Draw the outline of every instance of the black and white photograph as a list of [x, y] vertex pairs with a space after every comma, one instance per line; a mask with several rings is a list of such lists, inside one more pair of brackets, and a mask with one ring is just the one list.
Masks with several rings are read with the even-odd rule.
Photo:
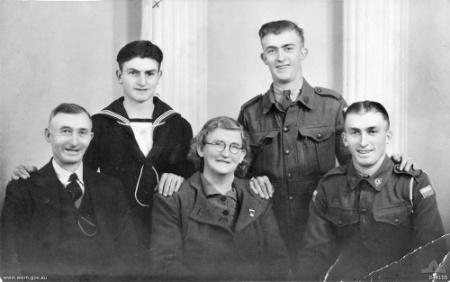
[[450, 131], [450, 0], [0, 0], [0, 282], [7, 281], [450, 281]]

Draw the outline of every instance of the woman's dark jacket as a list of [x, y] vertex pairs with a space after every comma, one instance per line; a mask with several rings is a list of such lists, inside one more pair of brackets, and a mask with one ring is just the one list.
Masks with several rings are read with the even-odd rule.
[[222, 213], [213, 207], [207, 199], [203, 190], [200, 174], [199, 171], [182, 184], [179, 192], [170, 197], [164, 197], [155, 193], [153, 208], [152, 243], [151, 248], [153, 272], [158, 274], [160, 279], [166, 279], [247, 280], [282, 280], [286, 278], [288, 270], [288, 257], [286, 249], [281, 237], [277, 223], [271, 207], [271, 202], [263, 199], [251, 192], [248, 181], [235, 178], [233, 185], [236, 189], [238, 202], [238, 214], [234, 230], [225, 222], [220, 220]]

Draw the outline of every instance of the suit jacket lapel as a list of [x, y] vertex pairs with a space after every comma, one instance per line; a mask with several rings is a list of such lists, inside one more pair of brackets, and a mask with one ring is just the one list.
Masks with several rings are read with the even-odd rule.
[[[102, 193], [103, 189], [103, 184], [98, 180], [100, 179], [94, 171], [89, 169], [88, 167], [84, 166], [83, 170], [83, 174], [85, 190], [85, 194], [82, 202], [79, 209], [80, 214], [87, 220], [90, 222], [82, 226], [84, 226], [82, 231], [86, 234], [90, 234], [93, 236], [98, 234], [98, 230], [109, 230], [105, 226], [110, 222], [107, 217], [110, 215], [104, 213], [106, 207], [103, 207], [103, 205], [111, 203], [109, 198], [109, 193]], [[109, 233], [107, 232], [100, 232], [103, 236]]]

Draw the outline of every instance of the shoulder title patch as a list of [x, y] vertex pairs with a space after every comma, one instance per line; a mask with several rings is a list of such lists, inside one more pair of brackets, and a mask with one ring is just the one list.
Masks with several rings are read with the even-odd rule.
[[428, 185], [420, 189], [419, 190], [419, 191], [422, 195], [424, 199], [430, 197], [434, 195], [434, 191], [431, 185]]

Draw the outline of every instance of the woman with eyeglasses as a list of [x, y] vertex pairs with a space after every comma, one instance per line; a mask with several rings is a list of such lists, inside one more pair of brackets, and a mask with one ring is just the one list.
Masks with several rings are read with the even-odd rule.
[[199, 170], [182, 184], [179, 192], [168, 198], [155, 193], [152, 217], [151, 252], [153, 273], [160, 279], [240, 280], [282, 280], [286, 278], [288, 269], [287, 251], [281, 238], [276, 220], [272, 211], [270, 201], [261, 198], [251, 191], [248, 180], [240, 179], [234, 175], [245, 172], [249, 162], [249, 140], [243, 129], [234, 119], [227, 117], [216, 117], [207, 122], [192, 142], [189, 158], [195, 162]]

